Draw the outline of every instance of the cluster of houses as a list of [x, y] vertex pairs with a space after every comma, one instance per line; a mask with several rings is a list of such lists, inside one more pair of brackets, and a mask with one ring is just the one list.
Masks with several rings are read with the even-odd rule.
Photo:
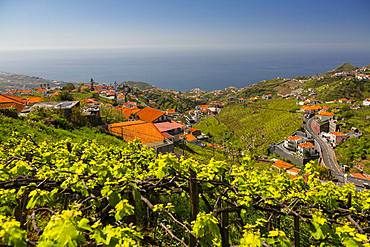
[[159, 153], [170, 152], [174, 152], [174, 144], [185, 141], [189, 143], [199, 144], [199, 139], [202, 139], [202, 134], [200, 130], [186, 125], [180, 122], [174, 120], [174, 116], [176, 116], [176, 112], [172, 109], [167, 111], [163, 111], [151, 107], [147, 107], [140, 109], [136, 107], [130, 108], [121, 107], [121, 109], [127, 118], [132, 120], [123, 122], [110, 124], [108, 126], [108, 131], [112, 134], [120, 137], [127, 141], [131, 141], [137, 139], [147, 146], [154, 148]]
[[318, 153], [312, 140], [308, 139], [305, 135], [294, 135], [289, 137], [284, 141], [283, 146], [288, 150], [294, 152], [296, 152], [301, 155], [305, 157], [313, 157], [317, 158], [318, 154]]

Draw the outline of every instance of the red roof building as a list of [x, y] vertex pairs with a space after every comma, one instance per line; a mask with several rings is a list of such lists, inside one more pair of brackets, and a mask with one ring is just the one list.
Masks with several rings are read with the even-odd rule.
[[168, 119], [166, 116], [165, 112], [162, 111], [154, 108], [148, 107], [146, 107], [137, 112], [137, 115], [139, 119], [147, 122], [160, 122], [167, 121]]

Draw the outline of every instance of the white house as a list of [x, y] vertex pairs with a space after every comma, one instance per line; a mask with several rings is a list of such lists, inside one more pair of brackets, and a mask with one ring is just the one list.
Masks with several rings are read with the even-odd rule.
[[363, 103], [364, 106], [370, 106], [370, 98], [368, 98], [364, 100]]

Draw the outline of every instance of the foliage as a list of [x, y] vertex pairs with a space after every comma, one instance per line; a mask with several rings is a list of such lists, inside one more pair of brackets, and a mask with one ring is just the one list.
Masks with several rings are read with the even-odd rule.
[[178, 158], [172, 155], [159, 155], [135, 142], [124, 146], [100, 145], [93, 140], [84, 143], [67, 140], [48, 142], [36, 142], [31, 139], [15, 135], [0, 143], [0, 221], [0, 243], [21, 246], [30, 243], [40, 246], [135, 246], [144, 245], [185, 246], [192, 237], [199, 246], [227, 246], [231, 245], [252, 246], [266, 245], [275, 246], [292, 246], [295, 234], [289, 221], [299, 215], [301, 241], [302, 245], [327, 246], [368, 246], [370, 236], [363, 230], [369, 228], [370, 206], [370, 190], [357, 191], [351, 183], [340, 187], [331, 182], [321, 182], [313, 165], [308, 165], [306, 170], [310, 173], [306, 182], [301, 176], [292, 180], [284, 174], [278, 174], [266, 169], [255, 169], [252, 159], [246, 157], [238, 163], [211, 160], [207, 163], [198, 162], [192, 159]]

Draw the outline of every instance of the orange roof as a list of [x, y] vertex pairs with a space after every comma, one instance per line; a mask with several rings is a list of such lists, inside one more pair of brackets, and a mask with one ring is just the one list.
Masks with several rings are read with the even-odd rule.
[[296, 167], [293, 167], [289, 169], [288, 168], [286, 172], [291, 175], [295, 176], [299, 174], [301, 171], [302, 170]]
[[39, 97], [30, 97], [26, 99], [28, 105], [29, 104], [38, 103], [43, 101], [43, 98]]
[[124, 108], [122, 107], [121, 109], [117, 108], [120, 110], [121, 110], [125, 118], [129, 118], [130, 116], [139, 112], [141, 110], [138, 108]]
[[351, 176], [355, 178], [367, 180], [370, 180], [370, 175], [361, 173], [351, 173]]
[[299, 147], [304, 148], [314, 148], [314, 144], [313, 144], [310, 142], [304, 142], [306, 143], [302, 143], [298, 145]]
[[318, 113], [320, 114], [318, 115], [322, 116], [326, 116], [330, 117], [334, 116], [334, 113], [323, 111]]
[[291, 136], [287, 139], [293, 141], [297, 141], [302, 140], [302, 137], [298, 136]]
[[345, 136], [347, 135], [342, 132], [330, 132], [330, 134], [337, 136]]
[[190, 132], [194, 132], [199, 130], [193, 127], [190, 127], [189, 131], [190, 129]]
[[0, 103], [19, 103], [24, 104], [25, 102], [26, 101], [22, 98], [17, 96], [2, 94], [0, 94]]
[[160, 142], [165, 140], [165, 137], [161, 133], [155, 126], [153, 123], [149, 123], [139, 120], [137, 121], [132, 121], [117, 123], [112, 124], [108, 125], [108, 130], [113, 134], [122, 137], [126, 141], [132, 141], [136, 139], [140, 140], [143, 144], [147, 143]]
[[167, 114], [171, 114], [176, 113], [176, 110], [174, 109], [167, 109], [166, 113], [167, 111]]
[[294, 167], [294, 165], [283, 161], [281, 160], [277, 160], [273, 165], [274, 167], [279, 168], [286, 169], [290, 169]]
[[146, 107], [136, 113], [140, 120], [143, 120], [148, 122], [152, 122], [156, 120], [162, 116], [165, 115], [165, 112], [162, 111], [154, 108], [148, 107]]
[[310, 105], [306, 106], [303, 106], [301, 109], [305, 111], [316, 111], [321, 109], [322, 107], [319, 105]]
[[190, 134], [186, 134], [185, 137], [186, 141], [191, 142], [197, 141], [197, 139], [194, 135]]
[[15, 108], [19, 113], [24, 107], [24, 101], [22, 98], [15, 96], [6, 95], [0, 94], [0, 105], [1, 105], [0, 109], [4, 109]]

